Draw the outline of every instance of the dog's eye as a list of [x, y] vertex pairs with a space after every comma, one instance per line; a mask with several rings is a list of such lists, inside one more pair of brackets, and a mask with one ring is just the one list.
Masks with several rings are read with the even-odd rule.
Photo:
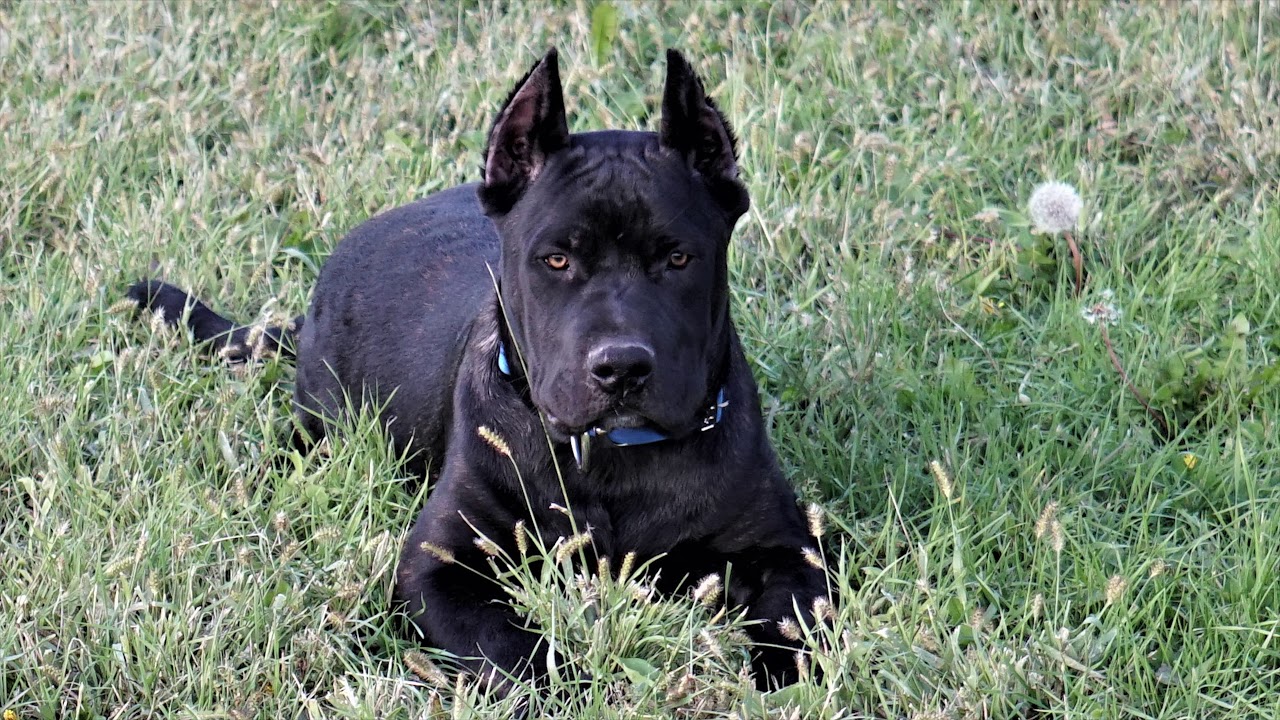
[[687, 266], [691, 258], [689, 254], [679, 251], [673, 251], [669, 257], [669, 266], [673, 268], [680, 269]]
[[551, 269], [559, 271], [567, 268], [569, 264], [569, 260], [568, 255], [557, 253], [544, 257], [543, 260]]

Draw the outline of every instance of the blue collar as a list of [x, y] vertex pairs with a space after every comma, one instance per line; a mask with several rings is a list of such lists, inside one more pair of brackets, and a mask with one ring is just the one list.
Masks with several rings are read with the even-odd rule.
[[[617, 428], [607, 431], [597, 427], [589, 429], [579, 435], [570, 438], [569, 443], [575, 459], [580, 470], [585, 470], [589, 459], [590, 446], [593, 440], [602, 439], [616, 447], [625, 447], [655, 443], [672, 439], [670, 435], [651, 428]], [[728, 405], [725, 387], [719, 389], [715, 401], [708, 406], [700, 431], [709, 431], [719, 424]], [[501, 374], [508, 377], [514, 376], [505, 348], [505, 344], [500, 342], [497, 357], [497, 366]]]

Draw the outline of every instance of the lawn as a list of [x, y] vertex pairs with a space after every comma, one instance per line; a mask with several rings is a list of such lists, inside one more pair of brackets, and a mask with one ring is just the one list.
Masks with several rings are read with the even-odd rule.
[[[930, 2], [579, 3], [391, 6], [374, 3], [0, 2], [0, 706], [5, 719], [506, 717], [531, 702], [531, 717], [1280, 718], [1280, 34], [1275, 3]], [[765, 695], [750, 689], [741, 618], [690, 598], [654, 598], [641, 571], [594, 580], [564, 562], [511, 563], [512, 601], [550, 629], [558, 647], [594, 672], [588, 688], [496, 699], [439, 672], [429, 652], [402, 639], [386, 604], [399, 543], [428, 490], [405, 476], [368, 413], [332, 442], [302, 456], [287, 445], [293, 367], [280, 361], [230, 368], [177, 333], [121, 307], [124, 288], [141, 276], [163, 276], [244, 321], [270, 322], [304, 311], [318, 267], [346, 231], [371, 214], [477, 176], [486, 127], [513, 82], [551, 44], [559, 47], [572, 128], [655, 128], [665, 47], [685, 50], [738, 130], [753, 208], [739, 223], [731, 255], [733, 306], [784, 468], [823, 523], [836, 602], [827, 627], [806, 631], [805, 682]], [[1030, 211], [1033, 190], [1051, 180], [1072, 185], [1084, 206], [1064, 231]]]

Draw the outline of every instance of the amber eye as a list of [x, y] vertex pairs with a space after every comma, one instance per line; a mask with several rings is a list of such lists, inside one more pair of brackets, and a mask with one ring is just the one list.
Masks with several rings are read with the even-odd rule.
[[569, 260], [566, 254], [555, 253], [547, 256], [543, 259], [547, 266], [554, 270], [563, 270], [567, 268], [569, 264]]
[[690, 256], [682, 251], [673, 251], [669, 257], [669, 266], [678, 269], [686, 267], [689, 264]]

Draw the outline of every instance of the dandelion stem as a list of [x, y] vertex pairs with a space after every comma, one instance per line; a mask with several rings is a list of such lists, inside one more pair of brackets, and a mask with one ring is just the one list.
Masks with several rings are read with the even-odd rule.
[[1102, 338], [1112, 364], [1131, 393], [1146, 410], [1151, 417], [1159, 424], [1164, 438], [1168, 439], [1171, 435], [1169, 426], [1163, 415], [1154, 409], [1147, 401], [1143, 395], [1134, 385], [1121, 364], [1110, 339], [1106, 324], [1105, 322], [1097, 324], [1101, 331]]
[[1075, 272], [1075, 288], [1076, 296], [1080, 296], [1083, 291], [1083, 262], [1081, 253], [1072, 233], [1068, 232], [1064, 234], [1071, 255], [1073, 267]]

